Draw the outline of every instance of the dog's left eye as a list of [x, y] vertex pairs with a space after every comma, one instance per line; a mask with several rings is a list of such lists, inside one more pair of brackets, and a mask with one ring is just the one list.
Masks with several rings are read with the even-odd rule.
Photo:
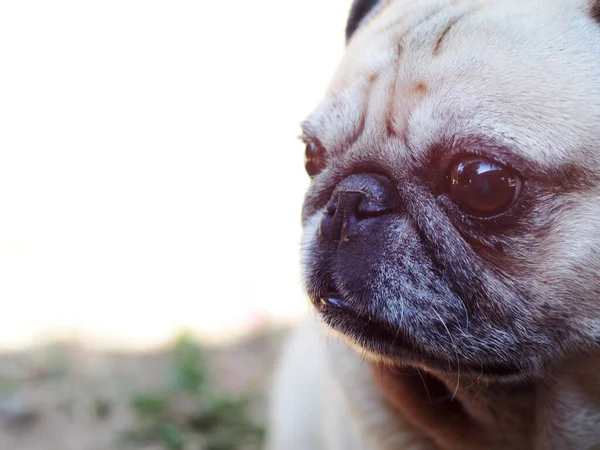
[[317, 175], [323, 171], [326, 164], [325, 151], [321, 144], [317, 141], [310, 140], [306, 142], [305, 155], [305, 168], [307, 173], [311, 178]]
[[522, 184], [521, 178], [512, 170], [489, 160], [478, 157], [472, 157], [461, 160], [452, 167], [449, 174], [449, 191], [455, 203], [465, 212], [476, 216], [487, 217], [497, 215], [507, 210], [514, 202], [520, 193]]

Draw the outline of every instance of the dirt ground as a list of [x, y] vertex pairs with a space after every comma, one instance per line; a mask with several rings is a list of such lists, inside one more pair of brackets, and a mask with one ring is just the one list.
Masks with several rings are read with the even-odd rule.
[[[118, 437], [133, 424], [134, 417], [130, 404], [132, 395], [141, 391], [160, 388], [166, 383], [167, 350], [148, 353], [122, 353], [92, 350], [76, 343], [63, 343], [42, 346], [19, 353], [0, 355], [0, 450], [160, 450], [160, 447], [125, 446]], [[265, 392], [282, 342], [287, 331], [270, 329], [226, 346], [206, 349], [212, 373], [219, 387], [233, 393], [251, 391], [258, 394], [258, 401], [253, 406], [253, 416], [260, 425], [265, 419]]]

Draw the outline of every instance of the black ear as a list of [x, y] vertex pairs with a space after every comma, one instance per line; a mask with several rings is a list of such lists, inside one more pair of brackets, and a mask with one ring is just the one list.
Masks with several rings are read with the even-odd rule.
[[354, 33], [362, 21], [373, 8], [378, 4], [380, 0], [354, 0], [351, 9], [346, 28], [346, 41], [348, 41]]

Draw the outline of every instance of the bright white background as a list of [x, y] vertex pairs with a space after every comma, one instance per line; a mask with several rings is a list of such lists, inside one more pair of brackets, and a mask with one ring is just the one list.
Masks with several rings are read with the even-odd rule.
[[299, 285], [300, 206], [307, 183], [302, 164], [303, 148], [296, 140], [300, 121], [317, 105], [343, 49], [343, 26], [350, 3], [346, 0], [169, 1], [165, 0], [39, 1], [0, 1], [0, 347], [16, 347], [50, 337], [69, 336], [106, 345], [134, 346], [159, 344], [183, 326], [209, 336], [230, 336], [262, 320], [291, 320], [306, 307]]

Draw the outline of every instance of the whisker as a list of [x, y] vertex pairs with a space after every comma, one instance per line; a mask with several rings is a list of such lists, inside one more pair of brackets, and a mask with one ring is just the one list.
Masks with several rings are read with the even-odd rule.
[[456, 358], [457, 368], [457, 384], [453, 395], [451, 401], [455, 398], [459, 390], [461, 373], [460, 372], [460, 361], [455, 343], [449, 330], [445, 322], [435, 309], [433, 311], [437, 316], [447, 332], [454, 350]]
[[432, 401], [432, 400], [427, 384], [424, 379], [420, 369], [418, 368], [416, 368], [418, 374], [421, 380], [427, 396], [429, 403], [429, 404], [433, 404]]

